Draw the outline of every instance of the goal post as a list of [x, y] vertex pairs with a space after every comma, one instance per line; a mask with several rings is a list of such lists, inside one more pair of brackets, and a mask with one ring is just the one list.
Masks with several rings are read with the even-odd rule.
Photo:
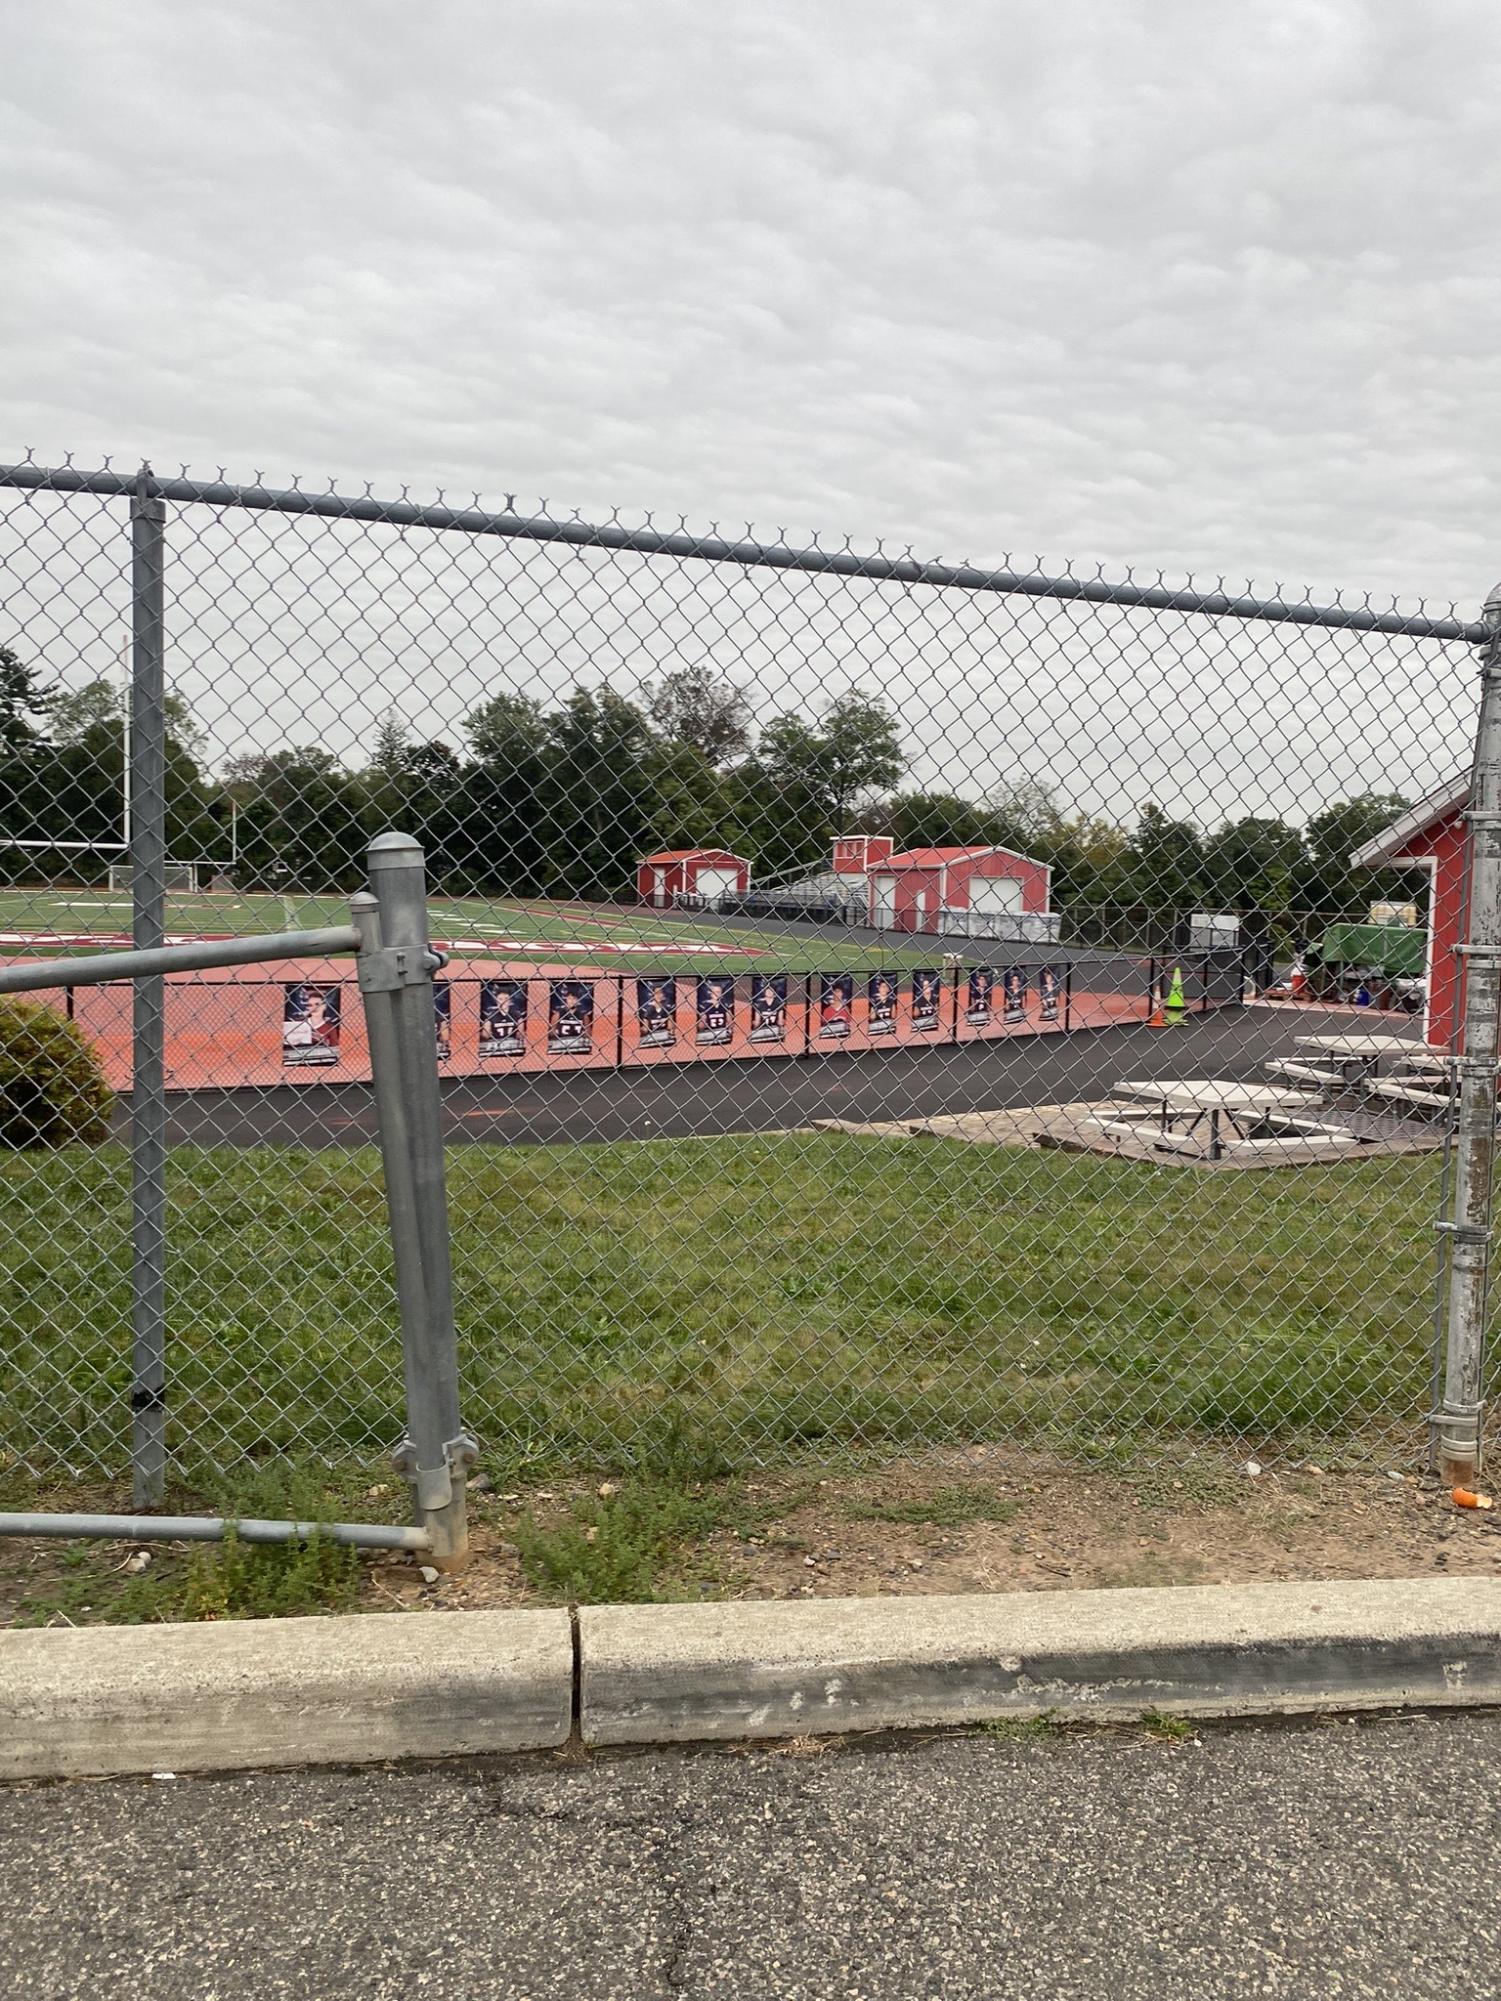
[[[167, 861], [164, 865], [164, 885], [168, 893], [194, 893], [205, 887], [213, 872], [211, 864], [200, 862]], [[109, 872], [109, 887], [111, 891], [129, 892], [132, 888], [133, 868], [131, 863], [110, 863]]]

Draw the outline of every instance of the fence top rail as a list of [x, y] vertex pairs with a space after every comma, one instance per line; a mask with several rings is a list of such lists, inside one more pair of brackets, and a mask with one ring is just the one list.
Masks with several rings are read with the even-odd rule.
[[300, 958], [317, 959], [359, 951], [360, 933], [348, 926], [233, 939], [203, 940], [182, 945], [108, 952], [0, 968], [0, 995], [62, 987], [103, 984], [176, 972]]
[[1103, 577], [1053, 577], [1038, 572], [951, 564], [841, 548], [808, 547], [658, 529], [649, 522], [634, 527], [614, 519], [600, 523], [483, 509], [327, 491], [323, 493], [138, 473], [43, 466], [29, 462], [0, 465], [0, 488], [142, 498], [463, 533], [763, 568], [990, 593], [1019, 595], [1219, 617], [1482, 644], [1490, 637], [1483, 623], [1375, 608], [1367, 597], [1360, 605], [1319, 605], [1305, 599], [1262, 598]]

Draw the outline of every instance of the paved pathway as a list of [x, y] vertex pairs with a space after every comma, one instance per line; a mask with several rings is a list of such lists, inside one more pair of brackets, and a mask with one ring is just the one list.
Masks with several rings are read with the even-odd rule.
[[1136, 1732], [1020, 1740], [953, 1738], [801, 1756], [717, 1751], [504, 1766], [47, 1787], [0, 1793], [0, 1856], [7, 1916], [0, 1933], [0, 1992], [21, 2001], [138, 1995], [164, 2001], [628, 2001], [1037, 2001], [1213, 2001], [1272, 1996], [1297, 2001], [1487, 2001], [1500, 1993], [1501, 1715], [1475, 1713], [1417, 1719], [1209, 1729], [1197, 1743], [1169, 1744]]

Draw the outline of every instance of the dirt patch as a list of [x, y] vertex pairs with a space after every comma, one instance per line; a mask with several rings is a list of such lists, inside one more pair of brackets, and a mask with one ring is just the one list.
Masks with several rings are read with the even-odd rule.
[[[540, 1605], [573, 1596], [770, 1599], [934, 1594], [1283, 1580], [1501, 1574], [1501, 1512], [1463, 1511], [1429, 1481], [1407, 1474], [1298, 1468], [1248, 1472], [1245, 1461], [1206, 1458], [1115, 1469], [1085, 1468], [1000, 1446], [977, 1446], [821, 1476], [804, 1470], [671, 1487], [615, 1479], [473, 1493], [471, 1500], [474, 1559], [462, 1576], [425, 1581], [417, 1561], [392, 1555], [361, 1559], [350, 1607], [370, 1611]], [[86, 1623], [109, 1618], [112, 1587], [132, 1553], [122, 1545], [74, 1547], [41, 1541], [0, 1544], [0, 1623]], [[567, 1568], [546, 1569], [550, 1554], [565, 1543], [584, 1564], [584, 1580], [567, 1586]], [[185, 1555], [165, 1545], [154, 1554], [153, 1567], [166, 1569]], [[629, 1587], [591, 1590], [589, 1578], [630, 1578]], [[614, 1542], [613, 1567], [589, 1568]], [[618, 1548], [629, 1535], [630, 1560], [622, 1565]]]

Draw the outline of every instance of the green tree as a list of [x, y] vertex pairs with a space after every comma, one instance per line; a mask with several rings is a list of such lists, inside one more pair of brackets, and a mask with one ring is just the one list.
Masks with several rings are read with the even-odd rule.
[[1310, 818], [1303, 832], [1303, 853], [1297, 875], [1297, 900], [1311, 920], [1362, 915], [1372, 900], [1403, 900], [1426, 896], [1426, 871], [1351, 869], [1349, 856], [1382, 832], [1405, 811], [1410, 802], [1395, 793], [1366, 792], [1335, 802]]
[[312, 894], [355, 887], [363, 878], [363, 854], [371, 831], [367, 791], [360, 778], [344, 770], [332, 754], [322, 749], [286, 747], [273, 752], [234, 758], [226, 769], [224, 792], [238, 807], [240, 869], [248, 882], [274, 889], [293, 888]]
[[756, 819], [766, 849], [789, 856], [789, 864], [826, 857], [834, 834], [849, 830], [861, 795], [895, 784], [905, 767], [897, 721], [881, 700], [856, 690], [834, 698], [816, 723], [796, 714], [783, 715], [762, 732], [751, 778], [763, 788]]
[[596, 691], [576, 690], [549, 719], [543, 757], [541, 830], [549, 888], [587, 898], [613, 898], [633, 894], [635, 861], [654, 844], [651, 757], [654, 739], [642, 710], [607, 686]]
[[1299, 832], [1279, 819], [1248, 817], [1227, 822], [1204, 842], [1202, 883], [1206, 902], [1216, 910], [1236, 911], [1254, 908], [1278, 914], [1288, 913], [1295, 898], [1298, 867], [1303, 854], [1303, 840]]
[[744, 686], [702, 662], [674, 668], [658, 680], [645, 684], [646, 712], [663, 739], [696, 751], [708, 766], [717, 770], [744, 756], [751, 745], [752, 711]]
[[20, 750], [41, 739], [42, 732], [37, 725], [47, 714], [53, 702], [53, 691], [40, 685], [36, 669], [24, 663], [12, 648], [0, 645], [0, 754]]

